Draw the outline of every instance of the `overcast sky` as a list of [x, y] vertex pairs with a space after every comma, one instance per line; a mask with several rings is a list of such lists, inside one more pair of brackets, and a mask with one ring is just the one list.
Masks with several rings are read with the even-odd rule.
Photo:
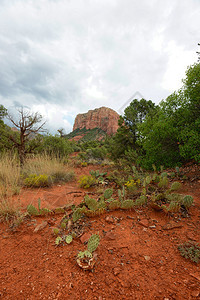
[[39, 111], [47, 121], [47, 128], [54, 134], [58, 128], [63, 127], [66, 132], [71, 132], [75, 115], [102, 106], [107, 106], [119, 112], [121, 108], [131, 96], [138, 92], [146, 99], [158, 103], [175, 90], [181, 87], [187, 66], [197, 61], [198, 42], [200, 42], [200, 0], [66, 0], [0, 0], [0, 104], [12, 110], [20, 106], [27, 106], [33, 111]]

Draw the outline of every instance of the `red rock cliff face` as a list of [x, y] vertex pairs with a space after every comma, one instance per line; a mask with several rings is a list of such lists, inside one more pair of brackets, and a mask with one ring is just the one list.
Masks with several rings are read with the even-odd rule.
[[86, 113], [76, 115], [75, 122], [73, 127], [73, 131], [78, 128], [81, 129], [85, 128], [87, 129], [100, 128], [104, 131], [109, 135], [115, 134], [118, 128], [118, 123], [119, 115], [113, 110], [109, 108], [105, 107], [101, 107], [101, 108], [90, 110]]

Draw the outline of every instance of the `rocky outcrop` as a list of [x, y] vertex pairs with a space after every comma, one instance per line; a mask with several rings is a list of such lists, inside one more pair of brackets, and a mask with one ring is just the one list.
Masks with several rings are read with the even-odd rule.
[[118, 128], [118, 123], [119, 115], [113, 110], [109, 108], [105, 107], [101, 107], [93, 110], [90, 110], [86, 113], [76, 115], [75, 122], [73, 127], [73, 131], [77, 129], [81, 129], [85, 128], [87, 130], [97, 128], [99, 128], [109, 135], [115, 134]]

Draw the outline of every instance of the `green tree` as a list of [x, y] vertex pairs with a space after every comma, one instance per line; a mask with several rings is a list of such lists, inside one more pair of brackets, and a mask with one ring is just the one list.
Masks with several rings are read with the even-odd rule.
[[179, 133], [180, 151], [181, 155], [186, 159], [194, 159], [200, 163], [200, 63], [195, 63], [187, 69], [186, 73], [186, 77], [183, 81], [184, 85], [183, 86], [183, 90], [185, 101], [184, 111], [185, 115], [184, 124], [181, 129]]
[[1, 121], [3, 117], [4, 118], [7, 114], [7, 109], [2, 105], [0, 105], [0, 119]]
[[143, 122], [148, 115], [154, 115], [157, 108], [155, 104], [150, 100], [141, 99], [141, 100], [134, 99], [130, 104], [124, 111], [124, 117], [120, 116], [118, 124], [120, 125], [110, 145], [112, 157], [116, 159], [124, 155], [127, 150], [132, 149], [138, 151], [140, 148], [139, 141], [141, 137], [139, 129], [139, 125]]
[[143, 156], [140, 160], [143, 165], [150, 167], [152, 163], [159, 165], [172, 166], [187, 160], [194, 159], [200, 162], [200, 86], [200, 64], [195, 64], [186, 70], [186, 77], [183, 81], [183, 87], [178, 91], [170, 95], [166, 100], [161, 102], [157, 113], [152, 120], [149, 116], [140, 126], [141, 136], [141, 146], [143, 149]]
[[58, 136], [49, 135], [43, 137], [42, 140], [41, 144], [39, 148], [39, 152], [45, 152], [49, 154], [50, 155], [56, 155], [60, 157], [63, 157], [68, 156], [69, 153], [73, 152], [73, 143], [69, 141], [69, 140], [65, 138], [61, 138]]

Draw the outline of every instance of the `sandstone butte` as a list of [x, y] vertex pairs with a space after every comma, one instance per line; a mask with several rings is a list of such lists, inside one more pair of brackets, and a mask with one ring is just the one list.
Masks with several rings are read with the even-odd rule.
[[90, 110], [86, 113], [79, 114], [76, 116], [73, 128], [73, 131], [77, 129], [81, 129], [85, 128], [87, 130], [89, 129], [100, 128], [104, 131], [109, 135], [115, 134], [118, 128], [118, 121], [119, 117], [118, 113], [111, 109], [106, 107], [101, 107], [93, 110]]

